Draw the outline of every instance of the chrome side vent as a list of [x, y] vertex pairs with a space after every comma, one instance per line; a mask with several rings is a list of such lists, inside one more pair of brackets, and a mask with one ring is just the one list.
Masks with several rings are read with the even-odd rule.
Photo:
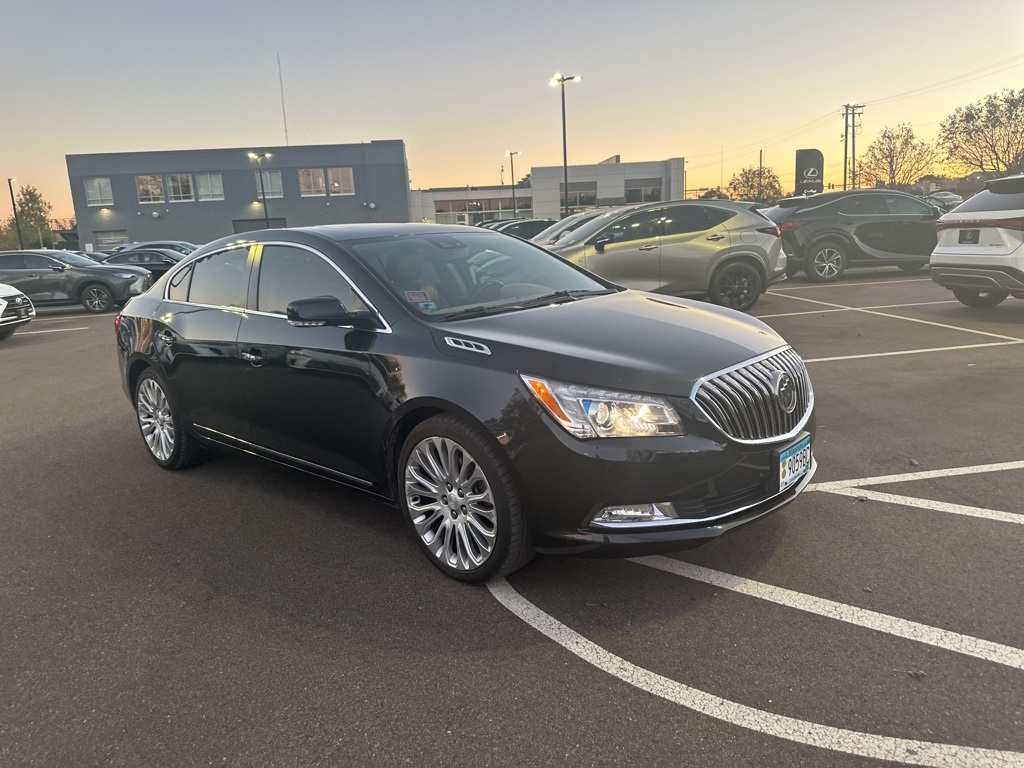
[[446, 344], [454, 348], [461, 349], [466, 351], [475, 352], [487, 355], [491, 354], [490, 349], [485, 345], [481, 343], [454, 337], [445, 337]]

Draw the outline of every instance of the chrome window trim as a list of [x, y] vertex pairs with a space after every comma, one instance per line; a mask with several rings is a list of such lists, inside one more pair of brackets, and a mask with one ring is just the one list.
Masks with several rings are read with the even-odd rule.
[[671, 520], [611, 523], [593, 522], [589, 523], [589, 528], [604, 530], [673, 529], [689, 525], [706, 523], [742, 513], [755, 507], [769, 503], [788, 493], [795, 488], [794, 498], [802, 492], [809, 483], [817, 469], [818, 465], [812, 454], [812, 464], [807, 473], [793, 486], [752, 504], [745, 505], [721, 514], [699, 518], [684, 518]]
[[[287, 320], [287, 315], [267, 312], [241, 307], [226, 305], [211, 305], [194, 302], [169, 299], [168, 293], [176, 273], [188, 268], [195, 261], [224, 252], [244, 247], [250, 252], [248, 257], [251, 261], [251, 250], [253, 246], [281, 245], [306, 250], [318, 256], [337, 271], [345, 281], [385, 327], [374, 329], [375, 333], [390, 334], [394, 331], [384, 316], [340, 267], [324, 254], [309, 246], [297, 243], [273, 240], [264, 242], [251, 241], [246, 244], [234, 244], [202, 255], [194, 259], [187, 257], [166, 274], [166, 281], [162, 297], [162, 302], [213, 309], [219, 309], [263, 316], [281, 318]], [[353, 326], [335, 326], [343, 328], [353, 328]]]
[[[730, 440], [738, 444], [751, 445], [760, 445], [784, 441], [797, 436], [804, 428], [812, 415], [815, 400], [813, 386], [809, 375], [805, 376], [808, 389], [808, 403], [804, 414], [794, 429], [784, 434], [764, 439], [748, 440], [734, 437], [725, 432], [715, 419], [700, 404], [696, 397], [698, 391], [706, 382], [722, 375], [730, 373], [762, 361], [788, 350], [799, 356], [788, 343], [763, 354], [734, 365], [704, 376], [697, 379], [690, 392], [689, 399], [708, 420], [710, 424], [719, 430]], [[800, 357], [800, 359], [806, 373], [806, 365]]]

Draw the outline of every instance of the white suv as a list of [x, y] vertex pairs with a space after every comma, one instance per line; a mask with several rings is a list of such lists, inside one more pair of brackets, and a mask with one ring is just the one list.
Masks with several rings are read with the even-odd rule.
[[981, 191], [941, 217], [937, 223], [938, 241], [930, 259], [931, 276], [934, 281], [951, 290], [959, 301], [971, 307], [994, 307], [1010, 295], [1024, 299], [1024, 174], [989, 181]]

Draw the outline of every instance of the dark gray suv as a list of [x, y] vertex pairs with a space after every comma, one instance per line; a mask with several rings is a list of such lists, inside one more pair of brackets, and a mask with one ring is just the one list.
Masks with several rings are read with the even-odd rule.
[[130, 298], [147, 290], [152, 283], [152, 275], [147, 269], [133, 266], [101, 264], [82, 256], [70, 252], [41, 250], [37, 251], [0, 251], [0, 282], [13, 286], [31, 299], [35, 305], [81, 303], [86, 310], [92, 312], [104, 312], [126, 303]]

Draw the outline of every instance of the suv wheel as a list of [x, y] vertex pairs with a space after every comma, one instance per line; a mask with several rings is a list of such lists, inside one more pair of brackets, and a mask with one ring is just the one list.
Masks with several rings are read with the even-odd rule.
[[805, 273], [812, 282], [831, 282], [837, 280], [845, 271], [848, 265], [848, 259], [844, 247], [835, 241], [827, 241], [816, 245], [810, 250], [805, 258]]
[[414, 428], [402, 447], [398, 467], [399, 496], [402, 509], [420, 547], [434, 565], [447, 575], [459, 581], [474, 583], [510, 573], [525, 564], [532, 556], [517, 484], [508, 463], [490, 437], [482, 430], [452, 416], [433, 416]]
[[714, 303], [737, 310], [747, 310], [756, 303], [762, 292], [763, 284], [759, 270], [747, 261], [734, 261], [719, 267], [713, 275], [709, 288], [709, 296]]
[[965, 305], [978, 308], [988, 308], [996, 306], [1007, 298], [1008, 293], [1001, 291], [994, 290], [988, 291], [975, 289], [961, 288], [952, 288], [955, 298]]
[[86, 286], [83, 290], [81, 296], [81, 302], [84, 308], [89, 312], [98, 313], [109, 311], [114, 305], [114, 299], [111, 290], [104, 285], [99, 283], [93, 283]]

